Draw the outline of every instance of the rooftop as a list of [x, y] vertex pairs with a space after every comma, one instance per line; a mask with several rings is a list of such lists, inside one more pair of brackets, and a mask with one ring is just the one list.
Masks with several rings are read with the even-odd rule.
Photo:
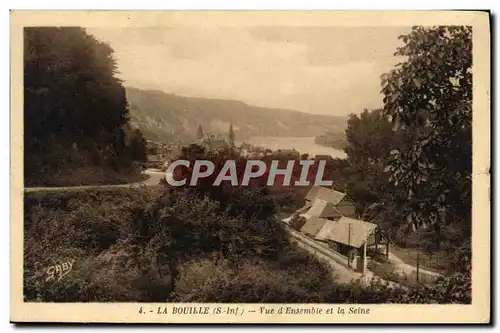
[[378, 225], [368, 222], [345, 217], [341, 217], [340, 219], [333, 221], [318, 217], [313, 216], [307, 220], [307, 221], [301, 229], [301, 232], [307, 233], [319, 240], [328, 240], [358, 248], [362, 246], [368, 238], [376, 229]]
[[312, 203], [307, 211], [307, 214], [311, 216], [319, 217], [324, 218], [337, 218], [342, 216], [342, 214], [336, 209], [334, 205], [324, 200], [320, 199], [315, 199]]
[[317, 186], [313, 186], [309, 191], [305, 198], [307, 201], [323, 200], [333, 205], [337, 205], [345, 198], [346, 194], [341, 192], [336, 191], [333, 189]]

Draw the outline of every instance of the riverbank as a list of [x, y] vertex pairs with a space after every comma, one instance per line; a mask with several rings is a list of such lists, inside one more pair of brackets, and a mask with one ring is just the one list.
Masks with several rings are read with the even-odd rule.
[[[347, 157], [343, 150], [328, 147], [315, 143], [315, 137], [250, 137], [250, 138], [243, 140], [252, 145], [270, 149], [274, 151], [281, 149], [294, 149], [298, 151], [302, 154], [307, 154], [312, 157], [316, 155], [330, 155], [334, 158], [341, 158], [343, 159]], [[237, 144], [241, 144], [241, 142], [237, 142]]]
[[344, 133], [327, 133], [325, 134], [319, 135], [314, 138], [314, 143], [321, 146], [337, 149], [343, 151], [347, 146], [347, 140]]

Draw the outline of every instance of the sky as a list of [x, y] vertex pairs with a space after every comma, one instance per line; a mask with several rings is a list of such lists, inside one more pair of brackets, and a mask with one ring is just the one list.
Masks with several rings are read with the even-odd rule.
[[185, 96], [239, 100], [252, 105], [291, 109], [310, 113], [343, 116], [382, 106], [382, 97], [380, 93], [380, 75], [389, 71], [401, 60], [392, 55], [401, 44], [397, 37], [410, 31], [410, 27], [307, 27], [287, 26], [229, 27], [177, 26], [170, 27], [87, 28], [87, 32], [110, 44], [114, 50], [120, 76], [126, 86], [144, 89], [153, 89]]

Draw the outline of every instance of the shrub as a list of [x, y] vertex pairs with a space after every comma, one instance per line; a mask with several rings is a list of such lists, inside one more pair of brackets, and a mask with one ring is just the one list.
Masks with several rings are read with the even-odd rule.
[[286, 302], [290, 303], [319, 302], [323, 300], [321, 293], [309, 279], [309, 275], [304, 272], [298, 276], [287, 270], [281, 270], [264, 261], [258, 260], [256, 261], [246, 261], [237, 266], [224, 262], [215, 263], [208, 261], [189, 263], [182, 269], [175, 293], [175, 300], [181, 302], [236, 302], [277, 303]]
[[[368, 288], [358, 283], [342, 285], [335, 282], [330, 267], [291, 242], [285, 229], [274, 217], [275, 211], [274, 201], [255, 189], [241, 189], [234, 192], [234, 201], [222, 204], [207, 195], [177, 190], [161, 194], [145, 189], [113, 189], [105, 190], [26, 194], [25, 198], [24, 277], [24, 293], [26, 301], [116, 302], [121, 301], [146, 302], [182, 301], [213, 302], [298, 302], [397, 303], [470, 303], [470, 276], [463, 274], [440, 279], [433, 288], [422, 286], [400, 289], [393, 289], [375, 281]], [[72, 270], [60, 280], [46, 281], [46, 267], [69, 260], [74, 260]]]
[[300, 215], [299, 213], [295, 213], [292, 217], [289, 223], [290, 227], [295, 230], [300, 231], [300, 230], [304, 225], [307, 221], [305, 217], [301, 216]]
[[202, 198], [184, 191], [183, 193], [174, 193], [167, 198], [163, 197], [148, 205], [134, 220], [134, 233], [138, 235], [137, 242], [150, 248], [152, 253], [159, 253], [180, 259], [194, 257], [214, 252], [219, 252], [229, 259], [235, 261], [243, 257], [257, 256], [264, 258], [275, 258], [281, 249], [288, 244], [288, 237], [285, 230], [274, 218], [260, 219], [256, 217], [245, 219], [241, 217], [233, 217], [226, 211], [221, 209], [220, 205], [207, 197]]
[[439, 279], [434, 286], [430, 287], [424, 285], [414, 286], [403, 288], [394, 288], [384, 283], [377, 279], [374, 279], [369, 286], [364, 286], [359, 283], [355, 283], [347, 285], [336, 285], [325, 298], [327, 302], [363, 303], [368, 304], [390, 303], [413, 304], [471, 304], [470, 276], [462, 274], [457, 274], [451, 277], [444, 277]]
[[[167, 267], [159, 265], [136, 246], [128, 244], [118, 244], [96, 256], [76, 257], [71, 271], [59, 280], [55, 279], [47, 281], [43, 271], [31, 269], [25, 270], [24, 289], [25, 299], [30, 301], [77, 302], [137, 302], [166, 301], [172, 289], [172, 282], [170, 273]], [[67, 256], [65, 258], [75, 258], [75, 256]], [[33, 265], [27, 265], [30, 269]]]

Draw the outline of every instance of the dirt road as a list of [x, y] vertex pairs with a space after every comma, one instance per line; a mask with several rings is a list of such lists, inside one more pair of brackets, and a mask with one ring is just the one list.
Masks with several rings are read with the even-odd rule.
[[[395, 269], [408, 275], [409, 275], [417, 271], [417, 268], [404, 262], [403, 260], [398, 257], [393, 253], [389, 251], [389, 256], [388, 260], [394, 265]], [[421, 274], [425, 274], [431, 276], [438, 277], [442, 276], [441, 274], [434, 272], [421, 268], [419, 268], [419, 273]]]
[[321, 260], [327, 263], [332, 269], [334, 278], [339, 282], [348, 284], [357, 281], [361, 282], [364, 285], [369, 285], [373, 279], [377, 279], [381, 282], [395, 288], [405, 288], [391, 281], [384, 280], [374, 275], [371, 271], [367, 270], [365, 274], [363, 275], [350, 269], [339, 263], [339, 260], [333, 252], [317, 244], [317, 243], [303, 235], [289, 228], [290, 235], [297, 241], [298, 246], [306, 250]]
[[160, 180], [165, 174], [165, 172], [155, 169], [147, 169], [144, 173], [149, 176], [147, 179], [139, 182], [126, 184], [110, 185], [94, 185], [82, 186], [60, 187], [31, 187], [25, 188], [25, 192], [50, 191], [61, 191], [82, 190], [86, 189], [107, 188], [125, 188], [129, 187], [152, 186], [158, 186]]

